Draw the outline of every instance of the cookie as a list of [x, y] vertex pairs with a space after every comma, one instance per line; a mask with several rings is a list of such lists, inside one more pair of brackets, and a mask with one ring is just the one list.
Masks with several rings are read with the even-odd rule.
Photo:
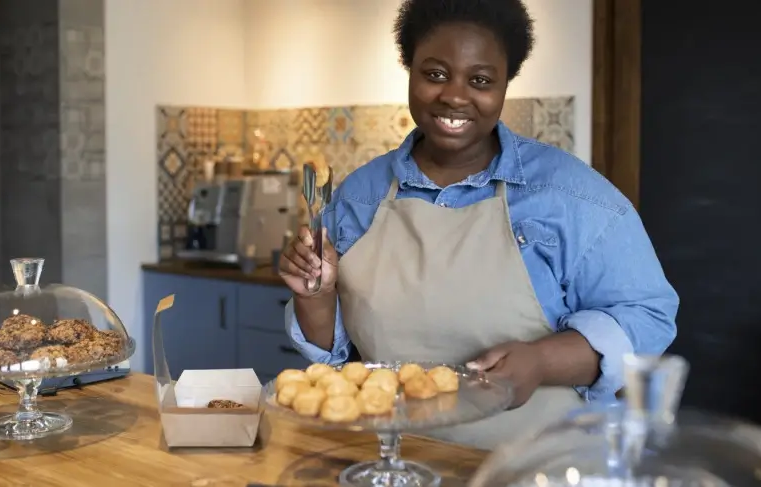
[[72, 345], [76, 343], [94, 338], [98, 330], [91, 324], [85, 320], [77, 319], [63, 319], [55, 322], [48, 330], [48, 340], [53, 343], [64, 345]]
[[5, 320], [0, 328], [0, 348], [15, 351], [25, 351], [36, 348], [42, 344], [46, 338], [47, 334], [46, 327], [42, 321], [34, 317], [26, 315], [16, 315]]
[[234, 401], [221, 399], [214, 399], [209, 402], [207, 406], [208, 408], [229, 409], [234, 409], [243, 408], [244, 406]]
[[56, 363], [56, 359], [67, 359], [68, 351], [66, 347], [59, 345], [51, 345], [49, 346], [45, 346], [38, 348], [31, 353], [29, 358], [33, 360], [41, 360], [44, 358], [48, 358], [52, 363]]
[[18, 364], [20, 361], [19, 357], [13, 352], [9, 350], [0, 350], [0, 367], [7, 367], [11, 365]]

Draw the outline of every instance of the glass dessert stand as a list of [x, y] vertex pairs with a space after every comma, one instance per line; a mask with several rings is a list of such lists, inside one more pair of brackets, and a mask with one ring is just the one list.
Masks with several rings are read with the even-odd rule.
[[[275, 380], [264, 386], [262, 397], [265, 409], [282, 417], [310, 427], [377, 433], [380, 444], [380, 459], [352, 465], [340, 473], [339, 480], [341, 485], [362, 487], [367, 486], [408, 487], [439, 486], [441, 481], [441, 476], [424, 464], [402, 460], [400, 452], [402, 433], [417, 432], [468, 423], [488, 418], [505, 410], [512, 404], [513, 391], [508, 383], [491, 379], [482, 373], [460, 366], [446, 365], [457, 373], [459, 386], [458, 392], [442, 393], [428, 400], [405, 399], [401, 393], [397, 394], [392, 414], [376, 417], [363, 417], [354, 422], [342, 423], [330, 423], [315, 417], [300, 416], [291, 409], [279, 405], [276, 400]], [[386, 368], [398, 371], [401, 362], [364, 363], [368, 369]], [[442, 364], [417, 362], [426, 370]], [[340, 370], [341, 366], [334, 367]]]
[[470, 482], [469, 487], [497, 487], [520, 486], [545, 487], [748, 487], [761, 485], [761, 431], [758, 427], [699, 411], [684, 410], [677, 413], [688, 368], [686, 361], [679, 356], [647, 357], [629, 355], [625, 359], [626, 383], [624, 402], [583, 408], [528, 441], [500, 446], [481, 466]]
[[135, 342], [128, 335], [122, 322], [110, 308], [95, 296], [77, 288], [61, 285], [51, 285], [41, 289], [39, 282], [45, 261], [40, 258], [11, 259], [11, 264], [17, 284], [16, 289], [0, 293], [0, 379], [14, 384], [20, 395], [19, 409], [14, 413], [0, 417], [0, 440], [30, 440], [64, 432], [73, 425], [72, 418], [62, 412], [43, 412], [38, 408], [37, 397], [43, 379], [75, 375], [117, 364], [127, 359], [135, 352]]

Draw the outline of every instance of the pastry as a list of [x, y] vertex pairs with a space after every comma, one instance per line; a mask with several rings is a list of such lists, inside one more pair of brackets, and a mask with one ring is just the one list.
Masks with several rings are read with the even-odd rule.
[[438, 395], [438, 389], [436, 384], [427, 374], [418, 374], [407, 381], [404, 385], [404, 391], [406, 396], [417, 399], [428, 399]]
[[317, 383], [321, 377], [327, 374], [335, 373], [334, 369], [328, 365], [321, 363], [313, 363], [305, 371], [307, 376], [313, 385]]
[[234, 401], [221, 399], [214, 399], [209, 402], [207, 406], [209, 408], [230, 409], [234, 409], [243, 408], [244, 406]]
[[285, 384], [283, 386], [277, 393], [277, 402], [281, 405], [287, 407], [291, 406], [296, 395], [301, 391], [312, 387], [307, 382], [297, 381], [293, 381]]
[[309, 379], [307, 375], [304, 371], [293, 369], [285, 369], [277, 376], [275, 385], [278, 392], [286, 383], [297, 381], [305, 383], [311, 385], [311, 381]]
[[459, 388], [459, 380], [457, 375], [451, 368], [444, 366], [437, 366], [427, 372], [427, 374], [435, 383], [439, 392], [447, 393], [448, 392], [456, 392]]
[[98, 330], [92, 325], [86, 321], [78, 319], [67, 319], [56, 321], [48, 330], [48, 340], [54, 343], [65, 345], [72, 345], [78, 342], [94, 338]]
[[349, 422], [356, 421], [361, 415], [360, 409], [358, 403], [353, 397], [343, 396], [329, 397], [323, 402], [320, 411], [320, 416], [324, 421], [336, 423], [341, 422]]
[[425, 374], [425, 371], [420, 365], [412, 363], [408, 363], [401, 366], [398, 373], [399, 381], [403, 384], [405, 384], [415, 376]]
[[67, 359], [68, 351], [66, 347], [59, 345], [52, 345], [48, 346], [45, 346], [38, 348], [32, 352], [29, 358], [35, 360], [41, 360], [47, 357], [51, 362], [55, 363], [56, 359]]
[[7, 367], [11, 365], [18, 364], [20, 361], [18, 356], [14, 352], [7, 350], [0, 350], [0, 367]]
[[331, 384], [336, 381], [345, 381], [346, 379], [339, 373], [334, 370], [332, 372], [324, 374], [317, 382], [316, 386], [317, 386], [323, 389], [327, 388]]
[[341, 374], [348, 380], [358, 386], [362, 385], [369, 375], [370, 371], [362, 362], [351, 362], [344, 365], [341, 369]]
[[75, 343], [67, 348], [67, 360], [72, 363], [81, 363], [98, 361], [117, 356], [123, 352], [123, 340], [117, 332], [109, 331], [100, 332], [96, 330], [92, 338]]
[[396, 373], [392, 370], [388, 369], [377, 369], [372, 371], [362, 386], [362, 388], [376, 388], [395, 395], [398, 389], [399, 384], [399, 380]]
[[20, 314], [5, 319], [0, 330], [0, 348], [15, 351], [22, 351], [32, 349], [41, 345], [46, 338], [47, 332], [46, 327], [42, 321], [35, 317], [27, 315]]
[[298, 414], [304, 416], [309, 416], [314, 417], [318, 415], [321, 407], [327, 396], [324, 390], [311, 386], [298, 392], [292, 403], [292, 409]]
[[356, 397], [357, 403], [362, 414], [374, 416], [389, 414], [393, 410], [395, 395], [379, 388], [371, 387], [363, 387]]
[[34, 325], [39, 323], [43, 323], [42, 320], [36, 317], [24, 314], [16, 314], [5, 319], [2, 323], [2, 329], [20, 329], [25, 327], [30, 324]]
[[347, 380], [343, 378], [339, 380], [334, 380], [327, 385], [324, 389], [328, 397], [344, 396], [348, 396], [353, 397], [358, 393], [358, 387], [354, 383]]

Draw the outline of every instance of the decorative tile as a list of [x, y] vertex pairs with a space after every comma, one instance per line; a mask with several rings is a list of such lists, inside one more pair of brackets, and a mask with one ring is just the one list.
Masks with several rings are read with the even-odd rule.
[[532, 137], [540, 141], [560, 148], [569, 152], [573, 152], [574, 146], [574, 136], [573, 128], [574, 110], [573, 97], [565, 98], [537, 99], [533, 99], [533, 114], [534, 124]]
[[415, 122], [414, 122], [407, 106], [400, 106], [396, 107], [390, 106], [389, 111], [391, 112], [390, 127], [394, 135], [398, 146], [416, 126]]
[[293, 121], [289, 133], [289, 145], [322, 146], [328, 142], [328, 109], [324, 108], [305, 108], [294, 111]]
[[221, 109], [217, 111], [217, 122], [218, 140], [220, 145], [235, 145], [242, 146], [244, 139], [244, 113], [238, 110]]
[[218, 138], [218, 127], [217, 110], [212, 108], [187, 108], [187, 142], [190, 147], [196, 150], [208, 151], [212, 151], [216, 149]]
[[345, 144], [349, 142], [353, 136], [354, 132], [353, 112], [351, 107], [338, 107], [328, 109], [327, 126], [327, 130], [328, 142], [332, 144]]
[[270, 161], [270, 169], [285, 170], [292, 169], [296, 167], [296, 159], [287, 149], [283, 148], [275, 152], [272, 157]]
[[399, 106], [395, 105], [386, 105], [382, 106], [361, 106], [353, 107], [354, 133], [354, 139], [358, 144], [375, 143], [384, 143], [390, 141], [399, 139], [398, 131], [393, 125], [394, 118], [398, 112]]
[[334, 176], [334, 186], [337, 186], [341, 181], [358, 167], [355, 156], [356, 152], [354, 146], [349, 144], [330, 144], [325, 147], [324, 152], [326, 163], [333, 168]]
[[293, 124], [296, 110], [273, 110], [261, 111], [259, 114], [259, 125], [264, 137], [272, 144], [273, 149], [287, 147], [289, 140], [296, 138], [289, 135], [294, 131]]
[[533, 117], [534, 103], [534, 99], [507, 99], [504, 104], [500, 119], [514, 132], [525, 137], [532, 137], [534, 132]]

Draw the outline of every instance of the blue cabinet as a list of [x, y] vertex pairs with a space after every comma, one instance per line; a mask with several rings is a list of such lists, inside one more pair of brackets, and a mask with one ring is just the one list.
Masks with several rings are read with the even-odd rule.
[[175, 294], [174, 306], [162, 314], [164, 345], [171, 374], [175, 380], [184, 369], [254, 368], [262, 382], [269, 381], [285, 368], [305, 368], [310, 364], [291, 345], [284, 328], [284, 308], [291, 296], [290, 291], [284, 286], [232, 281], [150, 271], [143, 271], [144, 317], [147, 355], [146, 372], [153, 373], [152, 345], [151, 341], [153, 316], [158, 301], [169, 294]]
[[234, 283], [219, 280], [146, 272], [144, 272], [144, 299], [147, 348], [150, 352], [147, 358], [146, 371], [153, 372], [152, 329], [154, 311], [159, 300], [170, 294], [175, 294], [174, 306], [162, 314], [162, 327], [165, 352], [172, 377], [176, 379], [184, 369], [223, 369], [236, 367], [236, 336], [237, 332], [235, 320], [237, 291]]

